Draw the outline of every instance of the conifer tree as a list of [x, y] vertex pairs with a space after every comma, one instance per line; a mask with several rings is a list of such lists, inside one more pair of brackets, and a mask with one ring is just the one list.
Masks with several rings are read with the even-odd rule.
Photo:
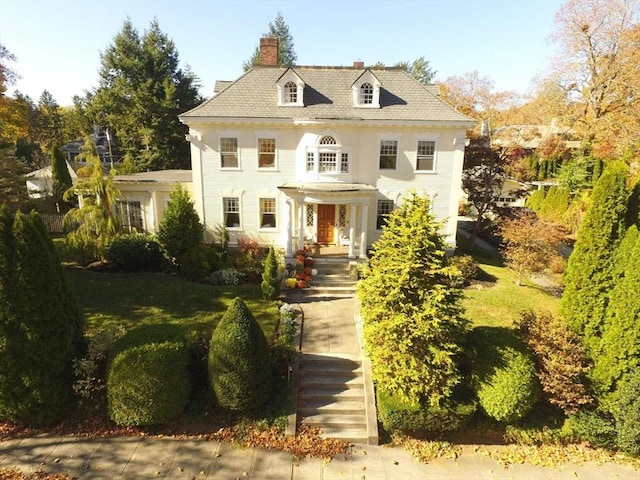
[[203, 242], [203, 236], [204, 228], [194, 207], [194, 204], [186, 190], [179, 185], [174, 188], [170, 195], [170, 199], [159, 227], [158, 238], [170, 257], [178, 259], [199, 244]]
[[442, 225], [436, 222], [428, 198], [413, 194], [387, 217], [387, 223], [380, 238], [373, 246], [373, 255], [358, 287], [367, 350], [371, 358], [374, 380], [390, 392], [411, 401], [416, 401], [438, 407], [451, 396], [453, 388], [461, 379], [456, 358], [460, 351], [467, 323], [462, 316], [463, 310], [460, 304], [462, 279], [459, 270], [449, 264], [445, 250], [446, 246], [441, 231]]
[[[281, 11], [278, 13], [274, 21], [269, 23], [269, 31], [263, 35], [278, 38], [278, 54], [277, 58], [278, 64], [288, 66], [295, 65], [297, 59], [297, 55], [295, 51], [293, 37]], [[261, 64], [260, 51], [259, 47], [256, 47], [252, 56], [247, 61], [243, 62], [243, 69], [246, 71], [255, 66]]]
[[75, 299], [66, 282], [59, 260], [43, 223], [36, 213], [26, 216], [18, 212], [13, 219], [4, 209], [0, 214], [0, 304], [4, 306], [0, 310], [0, 412], [0, 418], [27, 424], [44, 424], [59, 420], [67, 408], [72, 392], [72, 358], [78, 355], [82, 336], [82, 319]]
[[280, 292], [279, 283], [280, 285], [280, 280], [278, 276], [278, 265], [276, 252], [273, 246], [271, 246], [264, 262], [264, 268], [262, 276], [263, 280], [261, 286], [262, 291], [265, 298], [271, 300], [275, 300], [278, 296]]
[[614, 286], [611, 292], [601, 340], [599, 344], [598, 355], [593, 358], [594, 365], [590, 376], [601, 398], [605, 398], [611, 393], [615, 392], [618, 385], [622, 383], [628, 375], [640, 367], [640, 330], [637, 323], [640, 315], [640, 239], [637, 227], [633, 225], [627, 232], [615, 253], [615, 265]]
[[582, 337], [589, 356], [594, 359], [598, 353], [598, 344], [601, 336], [610, 293], [614, 286], [613, 267], [613, 253], [625, 232], [625, 221], [627, 194], [626, 185], [626, 165], [619, 163], [615, 163], [605, 170], [594, 188], [590, 207], [581, 225], [576, 243], [567, 265], [564, 276], [565, 289], [561, 301], [561, 311], [572, 329]]
[[54, 145], [51, 150], [51, 154], [50, 156], [51, 162], [52, 182], [53, 180], [52, 191], [53, 197], [57, 202], [61, 202], [65, 192], [72, 186], [72, 179], [68, 169], [66, 161], [63, 153], [57, 145]]
[[209, 359], [209, 380], [220, 406], [233, 411], [253, 411], [264, 403], [270, 394], [272, 378], [269, 346], [261, 328], [248, 308], [241, 298], [237, 297], [232, 302], [214, 331], [211, 339]]

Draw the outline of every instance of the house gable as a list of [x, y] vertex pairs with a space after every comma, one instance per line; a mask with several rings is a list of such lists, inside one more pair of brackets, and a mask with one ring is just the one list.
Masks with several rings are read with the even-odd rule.
[[280, 77], [276, 82], [277, 92], [278, 106], [297, 107], [304, 107], [304, 91], [305, 83], [302, 79], [292, 68], [288, 68]]

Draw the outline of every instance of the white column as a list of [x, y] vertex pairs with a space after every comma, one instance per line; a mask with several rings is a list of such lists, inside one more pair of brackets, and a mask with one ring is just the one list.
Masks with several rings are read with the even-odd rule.
[[356, 209], [357, 205], [355, 202], [350, 204], [349, 237], [348, 258], [355, 258], [355, 235], [356, 213]]
[[303, 248], [304, 244], [304, 229], [305, 221], [304, 202], [299, 202], [298, 205], [298, 245], [294, 248], [299, 249]]
[[158, 233], [159, 228], [159, 224], [161, 220], [160, 216], [161, 217], [157, 200], [157, 191], [153, 190], [150, 195], [151, 217], [151, 225], [154, 230], [150, 230], [147, 225], [147, 231], [150, 233]]
[[363, 203], [361, 206], [361, 234], [360, 249], [360, 253], [359, 257], [363, 259], [367, 259], [367, 240], [368, 218], [368, 203]]
[[293, 211], [290, 199], [285, 201], [285, 202], [284, 214], [285, 226], [286, 231], [285, 232], [286, 237], [285, 241], [286, 255], [290, 257], [293, 253], [292, 242], [292, 228], [294, 220], [292, 213]]

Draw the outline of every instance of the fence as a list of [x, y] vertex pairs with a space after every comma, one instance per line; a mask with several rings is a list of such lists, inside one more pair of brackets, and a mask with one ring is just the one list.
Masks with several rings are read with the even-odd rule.
[[63, 226], [63, 220], [64, 214], [55, 213], [53, 214], [42, 214], [40, 215], [45, 225], [50, 233], [64, 233]]

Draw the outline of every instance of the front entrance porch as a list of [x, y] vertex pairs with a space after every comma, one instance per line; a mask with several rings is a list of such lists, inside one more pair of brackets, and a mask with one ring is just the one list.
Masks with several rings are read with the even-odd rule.
[[278, 188], [287, 195], [287, 237], [286, 254], [291, 255], [298, 249], [309, 246], [316, 251], [315, 256], [340, 256], [345, 255], [349, 258], [367, 258], [367, 243], [369, 204], [374, 201], [376, 189], [371, 185], [337, 183], [284, 184]]

